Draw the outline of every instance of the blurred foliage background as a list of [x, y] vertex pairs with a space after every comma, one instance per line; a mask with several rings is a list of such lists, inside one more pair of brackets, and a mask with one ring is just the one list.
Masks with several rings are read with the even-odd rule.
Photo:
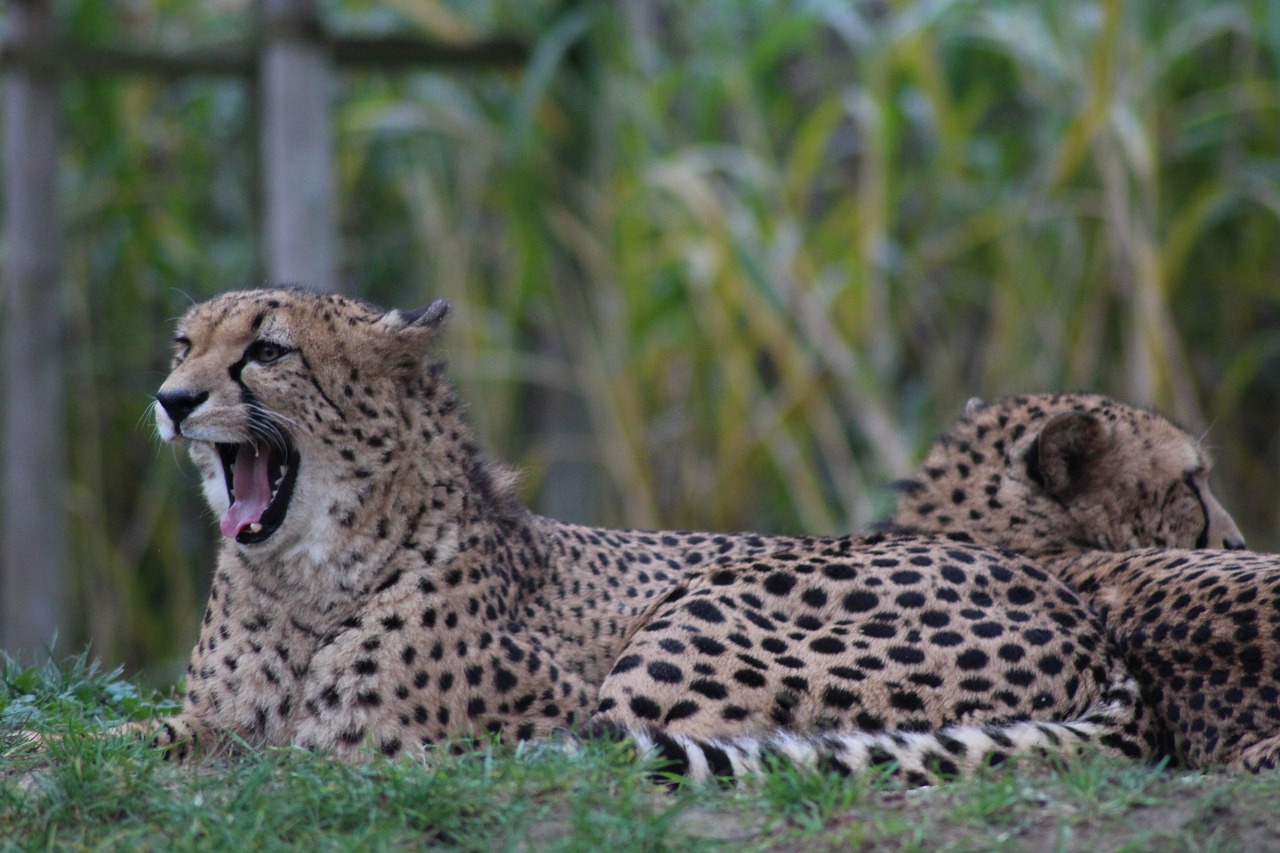
[[[624, 3], [493, 0], [330, 0], [322, 9], [334, 32], [414, 32], [449, 42], [509, 33], [533, 47], [526, 68], [341, 75], [336, 110], [346, 291], [405, 308], [445, 295], [455, 306], [444, 351], [485, 446], [524, 471], [523, 493], [537, 511], [596, 524], [833, 533], [861, 530], [890, 508], [886, 483], [906, 474], [967, 398], [1033, 390], [1094, 390], [1157, 407], [1206, 437], [1219, 462], [1214, 484], [1256, 548], [1280, 545], [1280, 1], [1179, 0], [1032, 2], [909, 0], [628, 0]], [[79, 634], [62, 639], [64, 653], [91, 641], [96, 655], [174, 679], [194, 637], [216, 543], [189, 466], [155, 439], [147, 406], [165, 373], [171, 322], [190, 304], [223, 289], [260, 285], [254, 93], [240, 81], [72, 78], [61, 88], [64, 148], [60, 202], [65, 219], [73, 522]], [[57, 12], [64, 35], [97, 44], [211, 46], [253, 37], [249, 2], [63, 0]]]

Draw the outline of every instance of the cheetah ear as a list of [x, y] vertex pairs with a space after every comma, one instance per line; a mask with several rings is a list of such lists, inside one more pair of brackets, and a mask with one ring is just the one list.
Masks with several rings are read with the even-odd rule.
[[1027, 452], [1026, 459], [1028, 475], [1047, 492], [1063, 501], [1069, 501], [1083, 492], [1102, 473], [1099, 468], [1112, 443], [1111, 429], [1095, 416], [1086, 412], [1068, 411], [1053, 416], [1045, 424]]
[[437, 298], [424, 307], [408, 311], [392, 310], [383, 315], [379, 322], [381, 326], [402, 341], [412, 341], [417, 348], [424, 351], [434, 341], [449, 310], [449, 304], [443, 299]]
[[447, 301], [442, 298], [437, 298], [424, 307], [404, 312], [399, 312], [399, 319], [404, 327], [413, 326], [434, 329], [442, 322], [447, 315], [450, 307]]
[[987, 407], [988, 403], [979, 397], [975, 396], [968, 399], [964, 408], [964, 415], [967, 417], [972, 417]]
[[450, 306], [444, 299], [436, 299], [425, 307], [405, 312], [393, 310], [387, 312], [375, 323], [379, 333], [372, 342], [370, 351], [383, 365], [394, 365], [396, 369], [412, 373], [418, 370], [438, 336]]

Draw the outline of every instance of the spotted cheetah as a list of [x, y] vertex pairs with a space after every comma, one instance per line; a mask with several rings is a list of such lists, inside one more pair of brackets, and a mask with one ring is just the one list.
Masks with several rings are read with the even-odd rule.
[[[863, 539], [643, 532], [588, 528], [537, 517], [515, 501], [510, 474], [481, 457], [432, 349], [448, 307], [440, 300], [414, 312], [384, 311], [358, 300], [292, 288], [227, 293], [192, 308], [177, 326], [172, 371], [157, 394], [156, 421], [163, 439], [187, 444], [223, 536], [202, 629], [188, 666], [182, 712], [161, 724], [154, 740], [176, 759], [231, 743], [300, 744], [352, 757], [374, 749], [392, 757], [445, 738], [488, 731], [513, 742], [580, 727], [620, 732], [663, 749], [692, 777], [751, 771], [768, 751], [845, 770], [888, 761], [925, 780], [1014, 751], [1063, 748], [1092, 739], [1128, 755], [1149, 751], [1143, 705], [1099, 618], [1061, 581], [1022, 556], [984, 542], [981, 518], [953, 528], [937, 524], [952, 512], [931, 512], [932, 529], [905, 515], [899, 529]], [[1009, 426], [1006, 453], [985, 462], [1010, 471], [995, 493], [1006, 504], [1004, 528], [1067, 529], [1073, 546], [1155, 546], [1192, 525], [1212, 541], [1239, 535], [1199, 479], [1193, 481], [1200, 517], [1182, 517], [1183, 501], [1147, 513], [1143, 483], [1097, 482], [1111, 516], [1081, 519], [1055, 490], [1061, 475], [1071, 490], [1083, 490], [1068, 441]], [[1132, 414], [1133, 439], [1117, 449], [1115, 465], [1158, 467], [1168, 458], [1199, 454], [1194, 441], [1157, 417]], [[1037, 444], [1040, 483], [1023, 461], [1032, 442]], [[939, 452], [968, 454], [954, 439]]]
[[[991, 405], [971, 401], [966, 417], [951, 431], [950, 449], [939, 448], [924, 465], [924, 476], [905, 485], [895, 526], [920, 532], [967, 531], [977, 541], [1017, 550], [1070, 584], [1102, 619], [1114, 648], [1138, 683], [1143, 703], [1151, 709], [1154, 755], [1184, 767], [1256, 770], [1280, 766], [1280, 556], [1241, 552], [1246, 543], [1207, 490], [1208, 460], [1150, 414], [1122, 408], [1095, 396], [1036, 401], [1020, 398]], [[1008, 516], [1006, 507], [1027, 505], [1014, 488], [1043, 489], [1057, 496], [1079, 527], [1043, 524], [1052, 507]], [[1110, 492], [1117, 482], [1146, 496], [1147, 521], [1136, 526], [1115, 508], [1091, 496]], [[1064, 470], [1047, 464], [1037, 441], [1009, 444], [1010, 428], [1025, 435], [1060, 434], [1076, 460]], [[1022, 486], [975, 474], [990, 455], [1026, 462]], [[1156, 441], [1156, 451], [1139, 466], [1117, 455], [1116, 446], [1139, 434]], [[984, 496], [986, 505], [970, 512], [970, 492]], [[1081, 534], [1088, 529], [1098, 533], [1092, 542]]]

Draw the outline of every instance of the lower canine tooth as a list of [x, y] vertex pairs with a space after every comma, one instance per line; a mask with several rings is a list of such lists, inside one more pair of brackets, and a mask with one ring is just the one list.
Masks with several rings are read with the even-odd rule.
[[248, 526], [248, 531], [253, 534], [259, 533], [263, 528], [262, 524], [258, 523], [253, 523]]

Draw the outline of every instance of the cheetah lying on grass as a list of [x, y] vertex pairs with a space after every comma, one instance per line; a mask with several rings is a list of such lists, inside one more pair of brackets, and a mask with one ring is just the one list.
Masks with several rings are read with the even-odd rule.
[[[1074, 426], [1026, 414], [1105, 404], [1066, 398], [1033, 398], [1009, 404], [1017, 417], [986, 426], [983, 448], [944, 438], [931, 457], [896, 531], [864, 539], [637, 532], [588, 528], [537, 517], [515, 502], [508, 475], [480, 457], [439, 364], [428, 357], [447, 309], [440, 300], [415, 313], [387, 312], [344, 297], [282, 289], [226, 294], [193, 308], [178, 326], [172, 371], [157, 395], [156, 418], [163, 439], [186, 442], [224, 536], [202, 630], [189, 664], [182, 713], [161, 724], [155, 741], [177, 759], [239, 738], [251, 744], [301, 744], [353, 757], [371, 748], [394, 756], [452, 736], [490, 732], [515, 742], [567, 727], [630, 733], [640, 744], [654, 743], [689, 776], [750, 772], [768, 751], [845, 770], [894, 761], [910, 779], [926, 780], [1019, 750], [1061, 750], [1091, 740], [1130, 755], [1150, 755], [1157, 737], [1098, 617], [1062, 581], [1002, 547], [1028, 545], [1028, 550], [1223, 544], [1239, 539], [1235, 527], [1208, 493], [1197, 443], [1156, 416], [1105, 402], [1116, 440], [1106, 469], [1136, 476], [1100, 479], [1078, 466]], [[928, 485], [955, 473], [967, 482], [927, 508]]]
[[[1097, 398], [1076, 397], [1045, 400], [1017, 398], [991, 405], [973, 404], [923, 466], [924, 476], [904, 486], [896, 529], [939, 534], [967, 532], [975, 541], [1017, 550], [1065, 581], [1101, 616], [1115, 649], [1140, 686], [1141, 700], [1150, 712], [1149, 755], [1188, 767], [1256, 770], [1280, 766], [1280, 555], [1240, 553], [1245, 543], [1207, 492], [1205, 458], [1167, 427], [1133, 421], [1155, 418]], [[1067, 469], [1055, 469], [1042, 452], [1027, 454], [1026, 479], [1031, 490], [1059, 496], [1061, 508], [1012, 496], [1002, 475], [972, 476], [992, 454], [1014, 462], [1021, 450], [1005, 438], [1012, 431], [1044, 438], [1054, 423], [1072, 448]], [[1118, 506], [1102, 504], [1092, 497], [1120, 491], [1140, 495], [1153, 514], [1148, 535], [1133, 536], [1132, 520]], [[1147, 458], [1128, 458], [1122, 451], [1141, 435], [1156, 442]], [[977, 493], [999, 503], [970, 512], [968, 495]], [[1015, 506], [1022, 522], [1014, 525], [1007, 508]], [[1231, 550], [1196, 551], [1208, 545]]]

